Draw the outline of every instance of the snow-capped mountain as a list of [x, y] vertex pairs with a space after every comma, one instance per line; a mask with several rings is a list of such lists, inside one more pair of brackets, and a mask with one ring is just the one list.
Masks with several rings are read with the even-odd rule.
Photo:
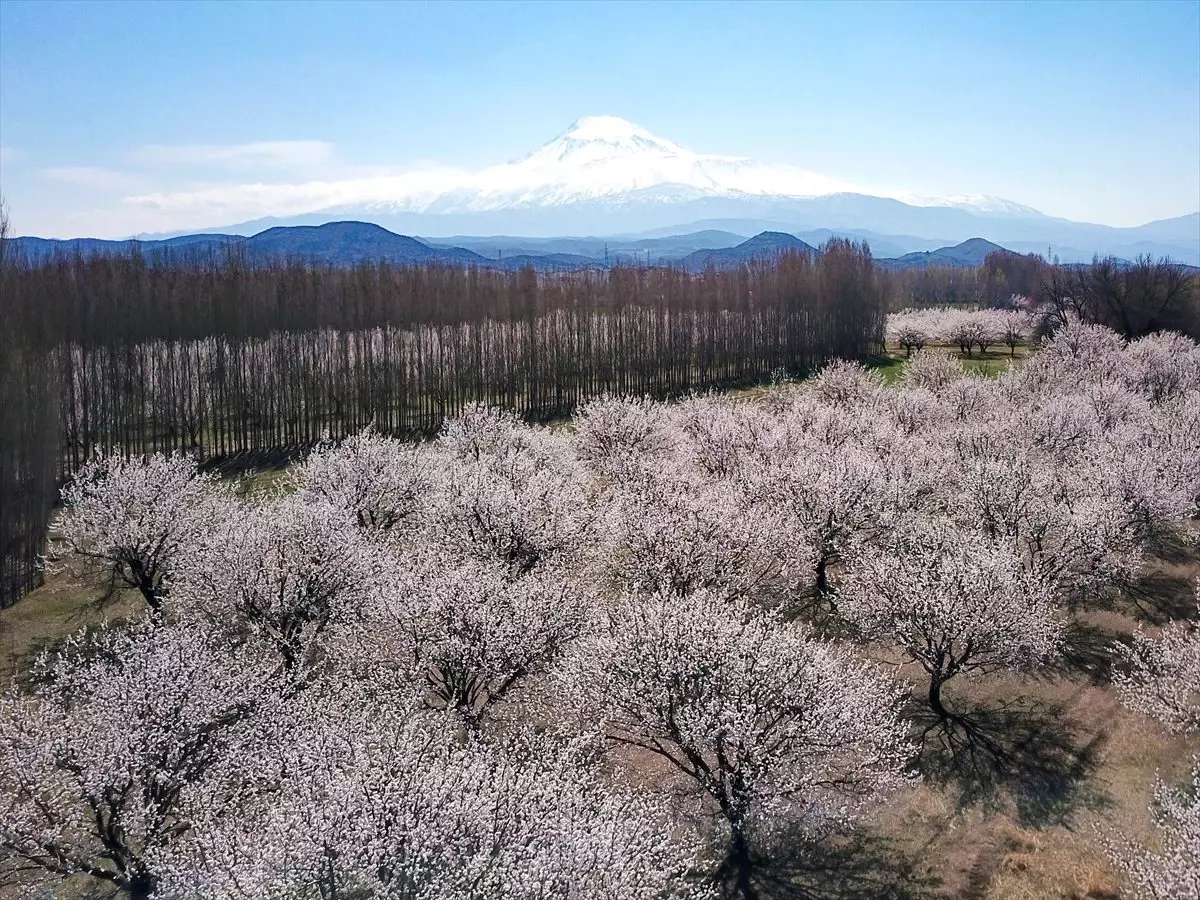
[[930, 197], [903, 193], [895, 195], [897, 199], [914, 206], [955, 208], [979, 214], [1019, 218], [1043, 216], [1041, 212], [1031, 207], [998, 197], [980, 194], [970, 194], [945, 197]]
[[748, 159], [701, 154], [658, 136], [623, 119], [610, 116], [592, 116], [579, 119], [568, 130], [540, 148], [515, 161], [464, 174], [461, 183], [435, 197], [398, 197], [377, 205], [381, 209], [451, 212], [491, 210], [535, 206], [558, 206], [597, 201], [623, 205], [630, 202], [682, 202], [707, 197], [736, 197], [757, 196], [808, 197], [855, 190], [848, 183], [793, 167], [760, 164]]
[[[1114, 228], [1058, 219], [1011, 200], [977, 194], [934, 197], [869, 188], [796, 167], [697, 152], [613, 115], [581, 118], [559, 136], [523, 157], [476, 171], [442, 168], [297, 184], [240, 186], [234, 199], [248, 195], [247, 205], [270, 209], [269, 217], [209, 229], [248, 236], [273, 226], [312, 225], [347, 220], [371, 222], [397, 233], [431, 237], [498, 235], [541, 237], [580, 235], [682, 234], [713, 227], [750, 235], [760, 232], [875, 234], [900, 252], [924, 250], [979, 237], [1018, 251], [1052, 252], [1065, 260], [1087, 260], [1097, 253], [1131, 258], [1144, 253], [1200, 264], [1200, 229], [1194, 215], [1149, 224], [1141, 228]], [[222, 187], [136, 197], [128, 201], [152, 208], [222, 209], [231, 202], [229, 189]]]
[[[787, 165], [764, 164], [745, 158], [698, 153], [616, 116], [590, 116], [577, 120], [567, 131], [522, 158], [473, 173], [438, 172], [439, 187], [414, 184], [409, 178], [387, 186], [397, 189], [393, 196], [377, 198], [367, 206], [380, 212], [464, 213], [594, 203], [612, 207], [651, 203], [684, 203], [707, 198], [744, 199], [799, 199], [846, 193], [867, 194], [871, 192], [839, 179]], [[907, 198], [895, 195], [915, 206], [938, 206], [1011, 215], [1041, 215], [1036, 210], [1001, 199], [974, 195], [948, 198]]]

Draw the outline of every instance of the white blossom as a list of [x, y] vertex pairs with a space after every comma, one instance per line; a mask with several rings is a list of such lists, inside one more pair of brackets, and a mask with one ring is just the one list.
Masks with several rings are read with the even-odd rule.
[[387, 645], [393, 663], [401, 664], [424, 690], [429, 705], [457, 712], [472, 729], [491, 708], [554, 666], [571, 643], [583, 633], [591, 618], [591, 598], [581, 585], [554, 573], [511, 579], [504, 567], [494, 562], [457, 562], [429, 549], [410, 561], [413, 567], [399, 576], [381, 599], [367, 626], [376, 638], [392, 636]]
[[209, 896], [258, 900], [347, 896], [412, 900], [549, 900], [698, 897], [704, 893], [685, 876], [696, 864], [697, 844], [675, 830], [661, 801], [603, 781], [594, 768], [595, 753], [585, 740], [519, 739], [507, 747], [485, 742], [456, 743], [436, 717], [401, 716], [361, 702], [343, 705], [341, 696], [315, 692], [303, 698], [307, 708], [276, 724], [277, 738], [263, 761], [279, 785], [243, 805], [239, 817], [223, 815], [196, 824], [191, 841], [164, 864], [166, 896]]
[[369, 429], [339, 443], [325, 442], [313, 450], [304, 461], [288, 471], [288, 481], [297, 489], [344, 511], [362, 528], [388, 530], [409, 519], [420, 507], [431, 484], [433, 460], [426, 447], [383, 437]]
[[187, 545], [205, 530], [220, 495], [213, 475], [199, 472], [194, 460], [180, 455], [155, 454], [143, 460], [128, 460], [118, 454], [98, 455], [78, 470], [61, 492], [66, 511], [57, 518], [52, 529], [59, 538], [55, 553], [69, 552], [99, 564], [108, 571], [112, 584], [138, 589], [153, 612], [161, 611], [167, 594], [167, 582]]
[[[1172, 731], [1188, 733], [1200, 732], [1200, 619], [1173, 622], [1164, 627], [1157, 637], [1150, 637], [1143, 628], [1135, 632], [1132, 646], [1123, 649], [1123, 656], [1129, 667], [1129, 672], [1117, 675], [1116, 682], [1123, 700], [1127, 705], [1159, 721]], [[1200, 582], [1196, 589], [1196, 599], [1200, 605]]]
[[733, 484], [711, 480], [695, 470], [672, 470], [664, 466], [628, 474], [620, 488], [612, 492], [603, 522], [606, 538], [604, 549], [608, 570], [618, 588], [671, 592], [682, 596], [701, 588], [721, 597], [752, 599], [768, 604], [789, 599], [800, 590], [813, 566], [813, 544], [808, 534], [787, 521], [778, 511], [747, 497]]
[[134, 628], [76, 635], [57, 657], [44, 657], [34, 674], [36, 686], [27, 695], [11, 684], [0, 700], [0, 844], [14, 859], [36, 865], [55, 877], [85, 874], [115, 884], [137, 899], [151, 896], [161, 875], [154, 858], [188, 833], [193, 813], [185, 793], [240, 743], [238, 731], [263, 697], [270, 693], [270, 672], [254, 654], [238, 653], [213, 635], [197, 628], [146, 624]]
[[638, 460], [667, 458], [673, 454], [679, 442], [679, 436], [665, 405], [646, 398], [604, 396], [587, 402], [577, 411], [574, 420], [576, 431], [573, 443], [579, 456], [599, 474], [619, 477], [630, 464]]
[[[460, 557], [501, 562], [515, 578], [551, 566], [571, 566], [587, 554], [591, 515], [582, 475], [563, 440], [545, 436], [519, 436], [509, 439], [505, 427], [472, 442], [460, 433], [459, 423], [449, 422], [446, 427], [456, 446], [463, 443], [471, 452], [454, 450], [452, 456], [442, 458], [420, 526], [427, 537]], [[490, 430], [496, 424], [492, 419], [484, 420]]]
[[943, 391], [951, 384], [965, 377], [965, 369], [960, 361], [944, 353], [924, 350], [918, 350], [907, 362], [901, 377], [902, 383], [910, 387], [924, 387], [936, 393]]
[[1116, 849], [1118, 863], [1135, 887], [1139, 895], [1147, 900], [1175, 900], [1200, 896], [1200, 756], [1192, 756], [1190, 779], [1178, 788], [1158, 780], [1153, 791], [1154, 802], [1151, 808], [1158, 825], [1155, 850], [1130, 844]]
[[897, 782], [905, 749], [904, 728], [897, 718], [897, 686], [864, 664], [743, 602], [701, 592], [682, 597], [672, 594], [627, 595], [612, 605], [602, 629], [583, 644], [570, 683], [583, 709], [603, 718], [613, 739], [661, 755], [709, 798], [730, 836], [730, 864], [745, 870], [753, 842], [768, 842], [773, 830], [791, 825], [821, 831], [834, 821], [843, 823]]
[[342, 511], [297, 493], [254, 506], [242, 504], [227, 510], [227, 519], [213, 525], [204, 539], [195, 541], [171, 582], [173, 596], [185, 617], [206, 622], [232, 642], [250, 639], [273, 651], [288, 669], [310, 662], [328, 628], [358, 621], [378, 589], [389, 558], [379, 553]]
[[950, 715], [941, 702], [941, 686], [954, 676], [1033, 665], [1058, 650], [1061, 627], [1051, 595], [1042, 582], [1030, 574], [1008, 548], [977, 531], [955, 527], [948, 522], [917, 521], [896, 530], [880, 542], [862, 544], [855, 550], [853, 562], [839, 596], [839, 608], [869, 639], [898, 645], [914, 661], [920, 664], [930, 676], [929, 702], [942, 718]]

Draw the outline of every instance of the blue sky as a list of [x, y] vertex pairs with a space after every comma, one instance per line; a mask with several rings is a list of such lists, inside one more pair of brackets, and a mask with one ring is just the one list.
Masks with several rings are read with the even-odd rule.
[[[227, 224], [169, 201], [186, 189], [365, 177], [436, 164], [475, 169], [523, 155], [589, 114], [618, 115], [696, 150], [791, 164], [856, 183], [933, 195], [976, 193], [1005, 197], [1066, 218], [1130, 226], [1200, 209], [1200, 0], [1153, 3], [735, 3], [334, 3], [85, 3], [0, 0], [0, 181], [16, 233], [110, 236]], [[133, 198], [149, 196], [167, 200], [151, 214]]]

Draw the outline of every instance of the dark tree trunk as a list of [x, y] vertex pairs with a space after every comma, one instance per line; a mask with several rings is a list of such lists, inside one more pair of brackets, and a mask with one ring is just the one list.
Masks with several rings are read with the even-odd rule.
[[148, 874], [142, 873], [131, 877], [128, 881], [126, 887], [126, 891], [132, 900], [150, 900], [154, 893], [156, 887], [154, 878]]
[[945, 721], [951, 719], [952, 715], [945, 707], [942, 701], [941, 692], [942, 687], [946, 679], [943, 676], [934, 674], [931, 678], [928, 694], [928, 700], [931, 707], [941, 720]]
[[740, 900], [758, 900], [758, 893], [753, 884], [753, 860], [748, 839], [740, 825], [734, 825], [726, 866], [728, 877], [725, 883], [731, 888], [731, 896]]
[[149, 609], [152, 618], [156, 620], [160, 619], [162, 615], [163, 600], [165, 599], [163, 590], [146, 585], [140, 585], [139, 589], [143, 596]]

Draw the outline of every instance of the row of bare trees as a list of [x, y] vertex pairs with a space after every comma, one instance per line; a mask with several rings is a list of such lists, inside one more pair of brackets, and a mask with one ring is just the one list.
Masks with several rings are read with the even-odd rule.
[[1090, 265], [1062, 265], [1049, 263], [1040, 256], [997, 251], [989, 254], [980, 267], [931, 266], [890, 272], [890, 293], [894, 309], [934, 307], [1005, 307], [1014, 295], [1029, 298], [1053, 310], [1060, 323], [1070, 316], [1115, 329], [1129, 340], [1154, 332], [1172, 330], [1200, 338], [1200, 279], [1197, 270], [1171, 261], [1143, 256], [1128, 264], [1111, 257], [1094, 259]]
[[1006, 305], [1014, 294], [1030, 297], [1036, 293], [1046, 261], [1036, 254], [1022, 255], [999, 249], [988, 254], [980, 266], [927, 265], [895, 270], [889, 272], [890, 292], [894, 309], [966, 306], [998, 307]]
[[[0, 326], [0, 607], [37, 584], [40, 574], [38, 563], [55, 494], [60, 440], [57, 387], [47, 354], [28, 342], [25, 332], [12, 321]], [[0, 201], [0, 297], [9, 298], [12, 285], [12, 274], [7, 255], [8, 219], [4, 205]]]
[[[37, 508], [49, 510], [56, 464], [60, 476], [78, 467], [95, 449], [140, 453], [182, 450], [206, 460], [271, 455], [374, 426], [392, 435], [429, 433], [473, 402], [504, 406], [532, 420], [564, 415], [587, 397], [605, 393], [669, 396], [723, 384], [761, 381], [774, 373], [807, 371], [833, 358], [864, 358], [880, 347], [886, 309], [886, 284], [865, 247], [835, 239], [815, 260], [798, 253], [735, 270], [694, 275], [668, 268], [628, 268], [555, 275], [456, 268], [375, 265], [339, 268], [291, 263], [252, 266], [235, 252], [167, 262], [139, 257], [63, 257], [39, 264], [9, 260], [0, 315], [9, 321], [25, 367], [40, 365], [54, 432], [48, 445], [12, 432], [26, 454], [50, 465], [50, 494], [29, 494]], [[45, 400], [24, 374], [6, 383], [0, 403], [32, 430], [32, 406]], [[45, 521], [25, 516], [11, 526], [35, 559]], [[25, 576], [2, 596], [10, 600], [30, 583]]]
[[1084, 321], [1107, 326], [1131, 340], [1153, 332], [1178, 331], [1200, 339], [1200, 278], [1195, 270], [1164, 259], [1157, 260], [1144, 256], [1126, 266], [1111, 258], [1097, 259], [1089, 266], [1044, 267], [1039, 278], [1037, 299], [1053, 310], [1060, 322], [1074, 316]]

